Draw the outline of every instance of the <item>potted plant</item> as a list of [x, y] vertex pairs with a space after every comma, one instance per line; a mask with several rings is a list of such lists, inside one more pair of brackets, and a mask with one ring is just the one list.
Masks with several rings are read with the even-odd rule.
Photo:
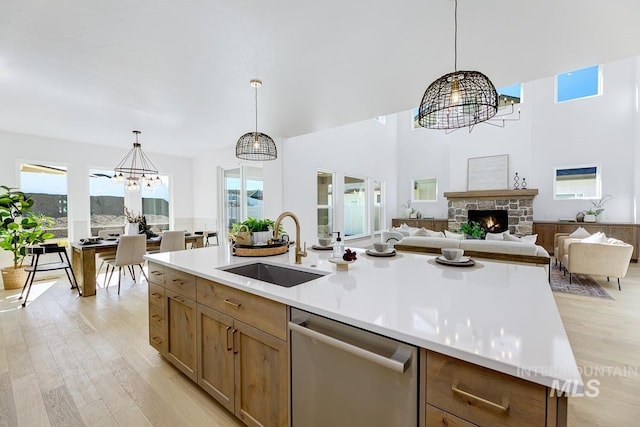
[[[250, 217], [243, 221], [238, 223], [234, 223], [232, 226], [231, 234], [234, 235], [238, 233], [241, 227], [245, 227], [251, 234], [253, 244], [265, 244], [272, 238], [273, 234], [274, 221], [267, 218], [261, 219]], [[281, 225], [278, 233], [280, 234], [285, 233]]]
[[601, 220], [601, 214], [605, 211], [604, 206], [608, 200], [609, 200], [613, 197], [608, 194], [597, 200], [592, 200], [591, 202], [593, 206], [591, 209], [584, 211], [584, 222], [595, 222]]
[[27, 247], [45, 242], [48, 239], [55, 237], [53, 233], [45, 230], [53, 225], [53, 219], [33, 211], [34, 200], [28, 195], [16, 189], [5, 186], [0, 186], [1, 190], [0, 195], [0, 248], [12, 252], [13, 256], [13, 265], [1, 269], [5, 289], [14, 289], [22, 287], [26, 279], [26, 274], [23, 267], [23, 262], [27, 254]]
[[482, 239], [485, 235], [485, 231], [479, 223], [474, 221], [469, 221], [469, 222], [461, 224], [460, 228], [460, 232], [464, 234], [467, 238], [474, 239]]
[[139, 214], [135, 214], [126, 207], [124, 209], [125, 217], [127, 221], [125, 225], [125, 235], [129, 235], [146, 234], [147, 238], [157, 237], [157, 234], [152, 231], [150, 226], [147, 224], [145, 215]]

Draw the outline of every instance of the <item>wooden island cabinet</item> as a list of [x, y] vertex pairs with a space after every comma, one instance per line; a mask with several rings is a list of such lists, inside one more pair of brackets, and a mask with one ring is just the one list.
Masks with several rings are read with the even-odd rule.
[[149, 343], [169, 361], [246, 424], [252, 426], [287, 426], [289, 422], [289, 352], [287, 328], [288, 311], [285, 305], [149, 261]]
[[633, 246], [632, 260], [638, 261], [638, 241], [640, 224], [624, 223], [595, 223], [575, 222], [553, 221], [534, 221], [533, 226], [533, 234], [538, 234], [537, 244], [543, 246], [552, 255], [554, 251], [554, 235], [557, 233], [570, 233], [574, 231], [579, 227], [586, 229], [589, 233], [604, 232], [606, 236], [621, 240]]
[[567, 398], [551, 392], [550, 388], [435, 352], [421, 349], [421, 393], [424, 410], [421, 424], [427, 427], [444, 426], [538, 426], [543, 427], [566, 426], [567, 418]]
[[[149, 343], [177, 368], [248, 426], [290, 426], [290, 342], [288, 328], [290, 317], [289, 305], [161, 264], [149, 260]], [[481, 425], [504, 426], [566, 426], [567, 397], [554, 392], [547, 386], [420, 347], [419, 355], [418, 426], [468, 426]]]

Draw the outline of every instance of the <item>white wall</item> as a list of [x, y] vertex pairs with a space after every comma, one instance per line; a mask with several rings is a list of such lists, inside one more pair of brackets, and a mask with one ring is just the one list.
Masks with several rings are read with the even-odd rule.
[[[41, 137], [0, 131], [0, 145], [2, 152], [0, 159], [0, 184], [18, 188], [19, 178], [19, 165], [24, 162], [30, 162], [67, 166], [69, 231], [71, 240], [77, 240], [90, 234], [89, 170], [93, 168], [111, 169], [126, 155], [127, 150]], [[170, 175], [172, 198], [171, 209], [175, 227], [193, 222], [192, 161], [190, 159], [161, 155], [148, 151], [145, 147], [145, 152], [164, 175]], [[9, 265], [3, 253], [0, 265]]]
[[[196, 199], [194, 203], [194, 224], [215, 224], [215, 229], [225, 231], [225, 226], [222, 222], [224, 206], [219, 202], [222, 189], [222, 169], [238, 168], [243, 165], [262, 166], [264, 183], [264, 217], [275, 219], [282, 211], [282, 173], [283, 163], [282, 140], [274, 139], [278, 152], [278, 158], [272, 161], [262, 162], [254, 162], [241, 160], [235, 157], [235, 146], [233, 146], [204, 153], [193, 160], [193, 188]], [[225, 239], [225, 232], [221, 232], [220, 239]]]
[[[317, 170], [321, 169], [336, 172], [336, 179], [333, 188], [335, 194], [340, 194], [343, 188], [342, 183], [344, 174], [359, 177], [380, 179], [384, 181], [386, 194], [385, 203], [385, 228], [394, 214], [397, 203], [397, 127], [396, 114], [386, 117], [386, 124], [381, 124], [373, 119], [284, 140], [283, 145], [283, 210], [294, 212], [300, 218], [302, 239], [310, 245], [316, 243]], [[342, 214], [334, 216], [334, 231], [343, 231]], [[290, 221], [283, 225], [291, 234], [293, 226]], [[342, 203], [336, 203], [335, 210], [341, 212], [343, 207]]]
[[[638, 115], [635, 111], [635, 83], [640, 81], [636, 75], [636, 57], [603, 65], [604, 87], [602, 96], [556, 104], [554, 100], [555, 77], [524, 83], [523, 88], [522, 116], [520, 121], [507, 123], [503, 129], [482, 124], [475, 127], [470, 134], [465, 128], [449, 134], [428, 129], [410, 130], [411, 112], [398, 113], [398, 195], [402, 202], [410, 197], [410, 178], [438, 177], [439, 198], [437, 203], [423, 203], [413, 206], [427, 216], [446, 217], [446, 202], [441, 193], [448, 191], [466, 191], [467, 158], [505, 154], [509, 154], [509, 188], [513, 188], [514, 172], [527, 179], [529, 189], [538, 188], [540, 193], [534, 200], [534, 216], [536, 220], [567, 218], [574, 218], [577, 212], [591, 207], [590, 201], [553, 201], [553, 167], [596, 163], [602, 167], [603, 194], [612, 194], [614, 198], [606, 204], [605, 221], [633, 222], [635, 218], [636, 174], [639, 154], [635, 148], [637, 139]], [[398, 215], [402, 212], [398, 205]]]

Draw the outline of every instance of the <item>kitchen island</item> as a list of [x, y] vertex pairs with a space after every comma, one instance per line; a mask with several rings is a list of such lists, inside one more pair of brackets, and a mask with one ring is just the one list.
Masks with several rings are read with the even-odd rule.
[[[462, 412], [437, 400], [439, 393], [428, 393], [439, 388], [432, 367], [453, 365], [456, 370], [479, 369], [478, 377], [488, 382], [487, 373], [496, 373], [500, 378], [541, 387], [544, 422], [539, 425], [561, 425], [567, 398], [549, 399], [549, 390], [556, 389], [582, 393], [582, 381], [543, 268], [532, 266], [477, 260], [474, 267], [453, 267], [436, 264], [434, 256], [404, 253], [389, 258], [371, 257], [360, 251], [356, 262], [345, 271], [336, 271], [336, 266], [328, 261], [330, 253], [309, 251], [301, 266], [294, 265], [292, 253], [264, 258], [245, 258], [232, 256], [225, 246], [150, 255], [150, 325], [150, 330], [173, 331], [176, 336], [189, 336], [175, 330], [179, 325], [169, 319], [168, 306], [177, 305], [173, 311], [183, 317], [204, 303], [203, 310], [220, 321], [220, 313], [239, 305], [234, 297], [224, 297], [240, 290], [242, 295], [256, 296], [258, 303], [244, 303], [265, 309], [253, 312], [265, 316], [253, 324], [250, 318], [235, 318], [219, 325], [220, 344], [231, 349], [244, 331], [254, 336], [265, 331], [265, 339], [275, 341], [269, 345], [271, 355], [287, 351], [288, 334], [282, 332], [288, 317], [281, 321], [283, 311], [272, 304], [298, 308], [419, 347], [421, 351], [420, 400], [426, 404], [426, 416], [421, 412], [420, 423], [430, 425], [432, 418], [450, 422], [457, 416], [479, 424], [498, 423], [494, 420], [477, 419], [469, 409], [488, 405], [472, 396], [459, 399], [463, 404]], [[223, 271], [219, 267], [252, 263], [257, 261], [289, 265], [304, 270], [328, 273], [322, 277], [293, 287], [287, 288]], [[200, 335], [195, 318], [186, 323], [194, 335], [180, 359], [191, 358], [193, 366], [182, 366], [182, 371], [200, 384], [203, 352], [201, 344], [194, 346]], [[150, 334], [150, 342], [178, 366], [188, 364], [168, 352], [162, 337], [155, 339]], [[288, 382], [287, 358], [280, 354], [277, 373], [281, 382]], [[498, 410], [515, 417], [519, 410], [515, 402], [498, 402]], [[218, 386], [208, 392], [221, 401], [229, 398], [220, 395]], [[248, 414], [238, 416], [248, 424], [260, 424]], [[153, 298], [162, 298], [163, 304], [152, 304]], [[165, 279], [154, 282], [154, 272]], [[284, 413], [288, 402], [280, 402]], [[265, 330], [253, 330], [265, 324]], [[227, 406], [233, 412], [230, 401]]]

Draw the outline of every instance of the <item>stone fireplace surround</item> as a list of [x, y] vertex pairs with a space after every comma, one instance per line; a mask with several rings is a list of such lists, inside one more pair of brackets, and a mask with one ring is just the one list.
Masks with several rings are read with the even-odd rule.
[[467, 222], [468, 210], [508, 210], [509, 234], [518, 235], [531, 235], [533, 228], [533, 199], [538, 193], [538, 189], [527, 189], [525, 190], [480, 190], [461, 192], [445, 192], [444, 196], [448, 201], [448, 229], [452, 231], [458, 231], [461, 224]]

